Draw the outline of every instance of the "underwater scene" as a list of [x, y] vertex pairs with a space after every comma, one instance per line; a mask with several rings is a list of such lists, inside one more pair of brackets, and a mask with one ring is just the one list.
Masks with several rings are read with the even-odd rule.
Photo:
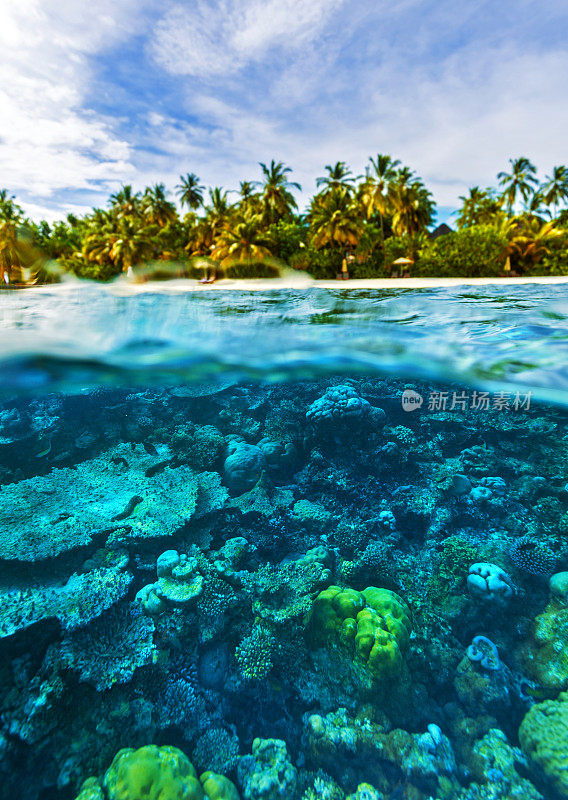
[[133, 290], [118, 287], [54, 288], [1, 293], [0, 505], [0, 799], [50, 800], [560, 800], [568, 797], [568, 445], [567, 380], [568, 303], [561, 286], [369, 292], [332, 290], [186, 293], [170, 288]]

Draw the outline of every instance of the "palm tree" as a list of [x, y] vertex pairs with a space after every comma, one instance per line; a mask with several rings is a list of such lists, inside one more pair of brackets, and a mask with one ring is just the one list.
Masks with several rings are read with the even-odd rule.
[[401, 171], [398, 169], [401, 161], [393, 159], [390, 155], [378, 153], [375, 159], [369, 158], [373, 170], [367, 170], [367, 178], [364, 184], [362, 199], [369, 219], [374, 213], [378, 212], [380, 218], [381, 246], [384, 246], [384, 218], [389, 210], [389, 188], [391, 183]]
[[529, 260], [532, 264], [536, 264], [546, 255], [550, 255], [551, 250], [550, 247], [553, 243], [566, 236], [566, 231], [556, 228], [554, 222], [550, 221], [543, 223], [537, 218], [533, 218], [522, 221], [522, 226], [514, 238], [514, 242], [518, 251], [522, 258]]
[[531, 217], [535, 216], [537, 217], [541, 214], [543, 205], [546, 205], [545, 198], [543, 193], [540, 189], [536, 189], [532, 194], [527, 202], [526, 207], [527, 216]]
[[27, 281], [29, 269], [38, 258], [26, 237], [22, 235], [23, 209], [15, 203], [14, 196], [9, 195], [7, 189], [1, 189], [0, 194], [0, 279], [11, 282], [16, 281]]
[[316, 187], [324, 186], [326, 191], [342, 187], [350, 191], [356, 178], [344, 161], [339, 161], [332, 165], [325, 165], [328, 175], [316, 178]]
[[185, 249], [192, 255], [208, 255], [214, 246], [218, 235], [230, 218], [232, 207], [228, 200], [228, 192], [219, 187], [209, 188], [209, 203], [205, 208], [205, 215], [197, 221], [190, 231], [190, 239]]
[[211, 257], [220, 262], [222, 267], [230, 266], [236, 263], [244, 263], [250, 265], [255, 262], [260, 262], [272, 256], [269, 246], [269, 240], [263, 229], [262, 219], [257, 215], [246, 212], [232, 222], [228, 222], [220, 233], [214, 247], [211, 252]]
[[514, 205], [519, 194], [525, 204], [531, 194], [535, 191], [535, 187], [538, 183], [536, 176], [536, 168], [528, 158], [524, 157], [516, 159], [509, 159], [511, 166], [511, 173], [499, 172], [497, 176], [499, 183], [503, 188], [503, 195], [507, 200], [509, 216], [512, 215]]
[[254, 191], [254, 186], [253, 182], [248, 181], [240, 181], [239, 188], [238, 192], [241, 198], [245, 203], [255, 196], [256, 194]]
[[14, 195], [8, 195], [8, 190], [2, 189], [0, 192], [0, 222], [8, 222], [15, 225], [19, 224], [22, 220], [24, 213], [22, 208], [16, 204]]
[[397, 236], [418, 234], [423, 231], [432, 223], [435, 209], [435, 204], [431, 194], [419, 179], [414, 179], [410, 183], [408, 173], [401, 170], [397, 175], [397, 179], [389, 185], [389, 198], [393, 213], [392, 220], [393, 231]]
[[546, 176], [546, 181], [541, 188], [545, 204], [554, 206], [554, 218], [557, 218], [558, 206], [561, 202], [568, 201], [568, 168], [565, 166], [555, 166], [551, 176]]
[[396, 170], [395, 174], [392, 180], [397, 182], [400, 185], [407, 185], [415, 180], [415, 176], [414, 171], [407, 166], [402, 166]]
[[243, 212], [249, 213], [261, 214], [262, 210], [261, 205], [261, 200], [259, 194], [255, 190], [255, 182], [245, 180], [240, 182], [238, 190], [230, 190], [230, 193], [235, 193], [239, 195], [240, 199], [237, 206], [244, 211]]
[[259, 163], [263, 173], [261, 201], [263, 209], [263, 219], [266, 224], [276, 223], [281, 219], [289, 217], [294, 209], [297, 209], [297, 203], [290, 191], [294, 188], [301, 191], [300, 183], [288, 181], [287, 174], [293, 170], [280, 162], [272, 160], [269, 166], [263, 163]]
[[496, 220], [499, 215], [503, 213], [502, 208], [503, 198], [497, 198], [492, 189], [481, 190], [477, 185], [469, 189], [469, 195], [458, 197], [462, 202], [462, 207], [458, 213], [457, 224], [459, 229], [475, 225], [490, 224]]
[[209, 190], [209, 194], [210, 204], [205, 208], [206, 216], [214, 220], [215, 220], [220, 224], [224, 222], [230, 211], [231, 206], [228, 200], [228, 192], [223, 190], [222, 187], [215, 187]]
[[314, 246], [319, 249], [325, 246], [338, 247], [356, 247], [362, 234], [362, 222], [356, 206], [352, 201], [349, 190], [345, 187], [338, 187], [331, 190], [318, 200], [312, 204], [309, 216]]
[[92, 232], [85, 237], [82, 247], [81, 253], [85, 261], [98, 264], [100, 266], [113, 262], [110, 253], [113, 243], [109, 234], [102, 230]]
[[131, 220], [126, 219], [121, 221], [118, 231], [111, 237], [110, 242], [109, 256], [116, 266], [120, 268], [123, 272], [127, 272], [134, 266], [152, 254], [152, 243], [145, 231], [138, 226]]
[[141, 199], [139, 193], [134, 193], [131, 185], [125, 185], [116, 193], [112, 194], [110, 198], [111, 206], [111, 212], [118, 218], [124, 218], [128, 217], [139, 216], [141, 212]]
[[162, 182], [151, 187], [146, 188], [142, 200], [143, 212], [145, 217], [150, 223], [162, 228], [176, 220], [178, 215], [175, 206], [167, 198], [166, 188]]
[[178, 196], [180, 197], [180, 202], [182, 206], [186, 206], [191, 210], [196, 210], [203, 204], [203, 194], [205, 187], [201, 185], [198, 176], [193, 173], [187, 173], [186, 176], [180, 176], [180, 183], [176, 186]]

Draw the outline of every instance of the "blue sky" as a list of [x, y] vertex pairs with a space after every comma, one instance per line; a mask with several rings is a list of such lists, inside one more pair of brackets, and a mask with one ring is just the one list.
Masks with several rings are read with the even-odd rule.
[[470, 185], [490, 185], [511, 156], [528, 155], [537, 165], [542, 178], [555, 164], [568, 163], [568, 54], [565, 33], [568, 28], [568, 4], [560, 0], [471, 0], [462, 3], [434, 0], [99, 0], [19, 0], [0, 9], [0, 180], [34, 217], [52, 219], [100, 205], [125, 182], [139, 188], [162, 180], [172, 191], [181, 173], [196, 172], [205, 184], [236, 188], [240, 180], [259, 178], [258, 161], [282, 160], [294, 168], [293, 178], [303, 184], [300, 205], [312, 194], [325, 164], [345, 159], [355, 173], [362, 173], [370, 155], [387, 152], [415, 169], [432, 191], [445, 219]]

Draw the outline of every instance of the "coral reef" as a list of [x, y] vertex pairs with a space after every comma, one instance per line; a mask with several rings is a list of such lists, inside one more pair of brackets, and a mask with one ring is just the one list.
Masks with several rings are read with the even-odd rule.
[[199, 385], [103, 389], [6, 402], [0, 409], [1, 544], [0, 555], [0, 800], [20, 796], [25, 779], [26, 800], [142, 800], [239, 800], [538, 800], [567, 797], [565, 736], [568, 689], [568, 455], [568, 415], [542, 406], [507, 413], [460, 408], [403, 410], [401, 396], [406, 387], [425, 397], [436, 388], [375, 375], [347, 375], [306, 380], [245, 383], [225, 377]]

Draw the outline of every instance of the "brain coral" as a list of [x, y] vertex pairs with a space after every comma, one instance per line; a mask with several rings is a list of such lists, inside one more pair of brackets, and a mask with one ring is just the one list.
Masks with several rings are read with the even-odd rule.
[[401, 672], [403, 661], [402, 656], [407, 647], [411, 633], [410, 612], [404, 600], [390, 590], [369, 586], [361, 592], [336, 586], [330, 586], [319, 594], [315, 599], [307, 625], [308, 642], [315, 648], [334, 641], [349, 651], [355, 659], [363, 663], [375, 678], [379, 680], [396, 677]]
[[549, 700], [532, 707], [524, 717], [519, 730], [519, 739], [523, 752], [542, 770], [554, 787], [560, 798], [568, 798], [568, 693], [562, 693], [557, 701]]

